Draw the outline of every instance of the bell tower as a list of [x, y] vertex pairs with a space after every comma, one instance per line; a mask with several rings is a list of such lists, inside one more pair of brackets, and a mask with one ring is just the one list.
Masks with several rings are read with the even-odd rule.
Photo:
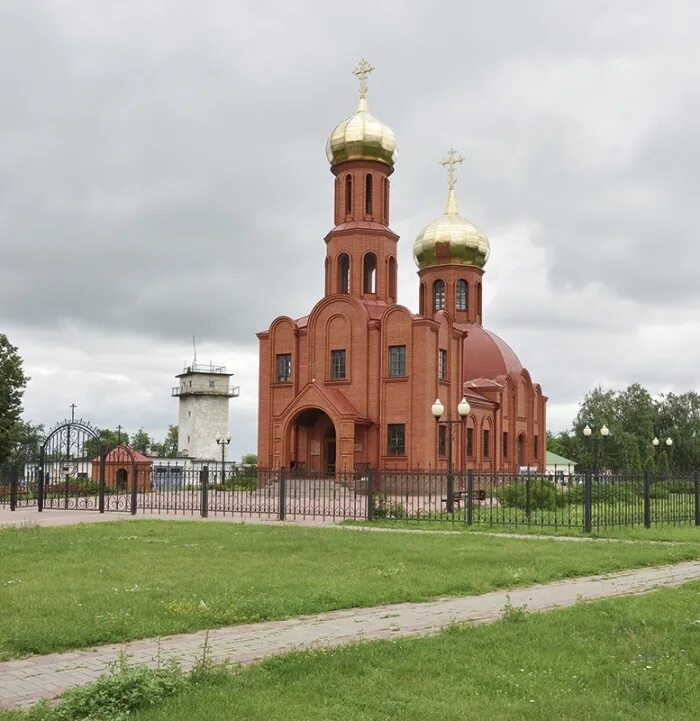
[[364, 58], [352, 73], [359, 79], [359, 104], [356, 112], [336, 127], [327, 142], [327, 156], [335, 179], [334, 190], [334, 228], [326, 235], [325, 296], [344, 293], [368, 300], [379, 300], [394, 304], [397, 299], [397, 272], [396, 249], [398, 237], [389, 227], [390, 193], [390, 176], [393, 172], [396, 155], [396, 143], [393, 132], [369, 113], [366, 96], [367, 90], [367, 78], [374, 69]]
[[414, 243], [413, 254], [419, 269], [420, 286], [419, 291], [419, 315], [431, 317], [440, 310], [447, 310], [458, 324], [472, 323], [482, 325], [482, 278], [490, 250], [489, 240], [483, 231], [461, 215], [458, 210], [455, 191], [457, 165], [462, 163], [465, 159], [451, 148], [440, 163], [446, 168], [448, 179], [448, 195], [444, 214], [420, 231]]

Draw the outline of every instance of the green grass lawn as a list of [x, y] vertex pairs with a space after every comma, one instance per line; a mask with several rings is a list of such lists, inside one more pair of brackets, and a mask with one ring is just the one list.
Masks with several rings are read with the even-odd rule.
[[700, 558], [699, 545], [622, 544], [605, 542], [561, 543], [460, 534], [365, 533], [332, 529], [246, 525], [213, 522], [141, 520], [58, 528], [0, 528], [0, 659], [241, 623], [281, 618], [340, 608], [425, 600], [436, 596], [470, 594], [575, 576]]
[[615, 528], [594, 528], [591, 533], [584, 533], [581, 527], [561, 527], [532, 525], [492, 524], [483, 524], [475, 523], [471, 526], [467, 526], [463, 518], [458, 517], [453, 521], [446, 515], [444, 520], [429, 519], [425, 520], [405, 519], [380, 519], [372, 521], [343, 521], [344, 525], [393, 528], [399, 530], [436, 530], [462, 532], [526, 534], [540, 536], [562, 536], [621, 539], [645, 541], [671, 541], [687, 543], [700, 543], [700, 527], [691, 524], [677, 525], [657, 525], [647, 529], [642, 526]]
[[274, 658], [215, 681], [186, 685], [183, 691], [152, 708], [129, 716], [134, 721], [207, 721], [217, 719], [308, 721], [395, 721], [514, 721], [621, 721], [626, 719], [696, 721], [700, 699], [700, 583], [690, 583], [678, 589], [657, 591], [643, 596], [582, 604], [563, 610], [532, 615], [514, 610], [492, 626], [454, 627], [434, 637], [373, 642], [320, 651], [294, 653]]

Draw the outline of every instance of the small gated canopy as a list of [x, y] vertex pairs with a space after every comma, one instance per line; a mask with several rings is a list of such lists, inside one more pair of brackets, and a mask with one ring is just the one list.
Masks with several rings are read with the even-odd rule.
[[[105, 467], [105, 487], [121, 491], [130, 489], [135, 478], [139, 480], [137, 486], [139, 490], [149, 490], [151, 485], [151, 471], [153, 462], [151, 458], [125, 444], [121, 444], [113, 448], [106, 454], [104, 463]], [[99, 480], [100, 456], [92, 459], [92, 474], [93, 480]]]

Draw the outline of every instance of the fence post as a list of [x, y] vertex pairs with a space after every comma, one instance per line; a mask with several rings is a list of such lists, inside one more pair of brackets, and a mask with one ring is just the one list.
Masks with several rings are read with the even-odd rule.
[[367, 471], [367, 520], [373, 520], [375, 507], [374, 504], [374, 475], [371, 469]]
[[473, 522], [473, 493], [474, 489], [473, 476], [473, 470], [468, 468], [467, 475], [467, 495], [466, 518], [466, 522], [468, 526], [471, 526]]
[[695, 520], [695, 525], [700, 527], [700, 477], [697, 470], [694, 473], [694, 498]]
[[200, 515], [203, 519], [208, 517], [208, 502], [209, 480], [209, 471], [208, 466], [204, 465], [200, 472], [201, 499], [200, 510]]
[[648, 470], [644, 470], [644, 525], [647, 529], [651, 527], [651, 517], [650, 476]]
[[279, 480], [278, 513], [278, 517], [280, 521], [285, 521], [286, 501], [286, 494], [285, 489], [286, 485], [285, 472], [285, 467], [281, 466], [279, 470]]
[[527, 474], [525, 484], [526, 482], [525, 495], [525, 506], [526, 516], [529, 522], [531, 515], [531, 486], [530, 467], [528, 466]]
[[15, 511], [17, 503], [17, 495], [18, 473], [16, 469], [17, 468], [13, 468], [10, 483], [10, 511]]
[[590, 470], [585, 472], [584, 483], [584, 533], [592, 533], [592, 478]]
[[105, 469], [106, 453], [102, 450], [100, 453], [99, 482], [98, 493], [98, 510], [102, 515], [105, 511]]
[[133, 480], [131, 488], [130, 501], [130, 511], [131, 515], [136, 515], [137, 511], [138, 495], [138, 468], [133, 460], [131, 465], [132, 471]]
[[43, 511], [44, 493], [44, 474], [43, 461], [39, 470], [38, 479], [38, 505], [37, 509], [39, 513]]

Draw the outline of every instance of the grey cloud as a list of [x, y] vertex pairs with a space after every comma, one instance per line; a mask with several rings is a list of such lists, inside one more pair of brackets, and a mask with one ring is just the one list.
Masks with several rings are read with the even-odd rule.
[[[672, 319], [698, 303], [697, 174], [699, 149], [695, 123], [700, 109], [694, 2], [594, 2], [389, 3], [357, 2], [352, 13], [331, 3], [173, 2], [51, 3], [14, 0], [0, 6], [0, 224], [0, 322], [28, 342], [50, 328], [78, 329], [87, 348], [105, 331], [115, 337], [137, 336], [158, 350], [193, 334], [219, 348], [249, 346], [277, 314], [305, 315], [323, 291], [323, 237], [332, 224], [332, 180], [324, 155], [324, 141], [334, 125], [352, 112], [357, 98], [352, 65], [365, 54], [378, 69], [370, 80], [370, 110], [396, 131], [401, 155], [392, 182], [392, 225], [400, 234], [400, 301], [416, 309], [416, 285], [410, 245], [416, 233], [443, 210], [445, 177], [437, 162], [451, 144], [467, 155], [458, 184], [460, 209], [490, 234], [495, 253], [487, 271], [488, 322], [512, 344], [555, 403], [565, 406], [596, 382], [655, 378], [654, 359], [626, 362], [635, 352], [635, 329], [660, 310]], [[507, 265], [512, 242], [541, 253], [541, 268]], [[666, 382], [684, 389], [699, 378], [681, 362]], [[607, 350], [612, 336], [621, 338], [612, 371]], [[506, 240], [500, 229], [528, 227], [516, 241]], [[154, 400], [153, 423], [171, 412]], [[56, 368], [70, 368], [55, 349]], [[147, 385], [145, 377], [132, 370], [136, 384]]]

